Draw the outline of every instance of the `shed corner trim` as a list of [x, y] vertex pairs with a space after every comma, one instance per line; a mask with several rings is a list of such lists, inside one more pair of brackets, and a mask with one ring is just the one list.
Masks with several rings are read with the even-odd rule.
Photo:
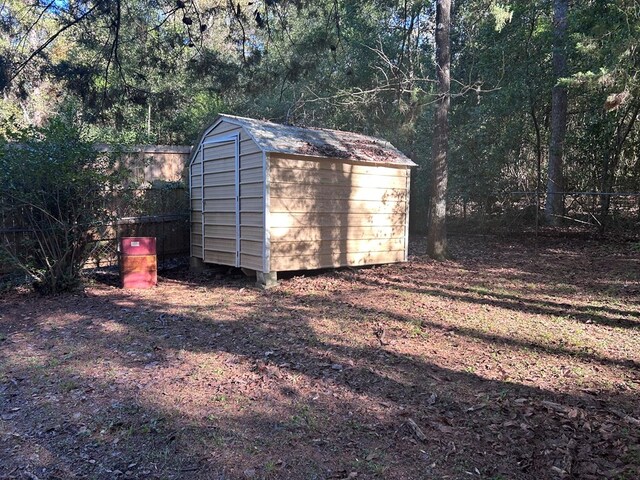
[[264, 230], [263, 249], [263, 273], [269, 273], [271, 264], [271, 245], [270, 230], [271, 226], [270, 215], [270, 192], [269, 169], [270, 154], [264, 150], [262, 151], [263, 169], [263, 226]]

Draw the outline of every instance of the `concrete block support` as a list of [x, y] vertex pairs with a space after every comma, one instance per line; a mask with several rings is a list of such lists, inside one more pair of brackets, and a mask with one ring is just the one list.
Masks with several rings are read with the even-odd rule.
[[256, 272], [256, 282], [258, 286], [262, 288], [267, 289], [277, 286], [277, 272], [272, 272], [266, 273], [260, 272]]

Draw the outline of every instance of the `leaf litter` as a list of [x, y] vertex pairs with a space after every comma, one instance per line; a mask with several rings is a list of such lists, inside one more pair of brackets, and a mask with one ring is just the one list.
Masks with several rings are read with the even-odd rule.
[[453, 238], [453, 259], [438, 264], [423, 256], [424, 245], [414, 244], [409, 263], [291, 275], [270, 291], [257, 290], [247, 279], [220, 275], [197, 276], [181, 270], [166, 273], [155, 290], [122, 290], [97, 282], [81, 293], [47, 298], [19, 292], [2, 295], [0, 309], [0, 479], [132, 478], [193, 479], [464, 478], [640, 478], [639, 418], [640, 306], [639, 254], [623, 244], [614, 249], [596, 242], [555, 239], [538, 249], [526, 239]]

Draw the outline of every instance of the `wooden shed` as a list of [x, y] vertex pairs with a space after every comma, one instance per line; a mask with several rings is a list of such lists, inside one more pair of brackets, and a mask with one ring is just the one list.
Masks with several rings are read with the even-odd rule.
[[191, 248], [192, 266], [209, 263], [233, 266], [256, 272], [259, 283], [267, 286], [275, 282], [277, 272], [345, 266], [356, 266], [407, 261], [410, 170], [416, 164], [386, 141], [360, 134], [326, 129], [304, 128], [227, 115], [219, 115], [211, 126], [205, 130], [190, 159], [191, 231]]

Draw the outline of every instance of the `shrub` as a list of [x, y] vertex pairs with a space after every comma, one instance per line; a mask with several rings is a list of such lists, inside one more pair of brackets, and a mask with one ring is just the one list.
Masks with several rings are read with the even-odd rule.
[[60, 117], [52, 120], [45, 127], [22, 130], [0, 144], [0, 250], [33, 279], [35, 288], [45, 293], [54, 293], [75, 288], [80, 281], [80, 270], [91, 253], [90, 248], [95, 234], [113, 220], [114, 213], [110, 207], [114, 199], [124, 194], [125, 173], [118, 165], [118, 154], [113, 152], [98, 152], [94, 147], [94, 143], [76, 122]]

